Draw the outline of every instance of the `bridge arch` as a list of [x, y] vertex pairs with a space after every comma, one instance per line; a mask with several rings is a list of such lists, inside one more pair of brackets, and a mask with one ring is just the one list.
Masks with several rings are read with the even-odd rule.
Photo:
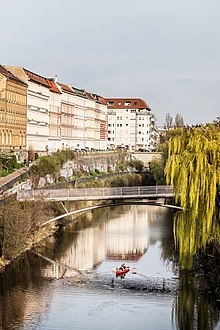
[[142, 203], [133, 201], [131, 202], [124, 202], [109, 204], [100, 204], [93, 206], [88, 207], [77, 210], [75, 210], [71, 212], [65, 213], [61, 215], [51, 219], [45, 222], [39, 226], [41, 228], [49, 224], [60, 220], [71, 215], [79, 214], [88, 212], [88, 211], [100, 208], [115, 206], [126, 205], [126, 204], [133, 205], [137, 204], [150, 205], [159, 206], [169, 208], [171, 208], [175, 210], [182, 210], [182, 208], [174, 205], [170, 205], [161, 203], [143, 202]]

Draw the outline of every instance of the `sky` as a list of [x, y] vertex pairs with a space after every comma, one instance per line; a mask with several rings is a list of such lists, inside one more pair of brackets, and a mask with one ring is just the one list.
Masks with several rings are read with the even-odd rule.
[[0, 12], [0, 65], [18, 65], [46, 77], [58, 77], [58, 82], [71, 84], [75, 87], [82, 88], [105, 97], [141, 98], [146, 101], [156, 116], [158, 125], [164, 125], [167, 112], [175, 119], [176, 114], [182, 114], [185, 124], [191, 125], [202, 124], [214, 121], [220, 114], [220, 0], [77, 0], [18, 0], [1, 1]]

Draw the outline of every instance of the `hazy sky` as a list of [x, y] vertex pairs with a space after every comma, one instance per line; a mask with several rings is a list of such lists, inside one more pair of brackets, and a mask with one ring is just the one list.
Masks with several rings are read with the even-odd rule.
[[149, 105], [156, 116], [158, 125], [162, 125], [165, 120], [165, 114], [170, 113], [174, 118], [177, 113], [182, 114], [185, 122], [190, 125], [200, 123], [212, 122], [220, 113], [220, 0], [71, 0], [10, 0], [1, 2], [0, 55], [0, 64], [22, 66], [41, 75], [49, 77], [58, 76], [58, 81], [71, 84], [106, 97], [134, 97], [143, 98]]

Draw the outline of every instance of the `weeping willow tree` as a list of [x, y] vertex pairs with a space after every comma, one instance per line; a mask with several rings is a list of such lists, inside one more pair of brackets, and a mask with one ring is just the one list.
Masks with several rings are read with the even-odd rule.
[[184, 211], [178, 214], [175, 219], [174, 228], [175, 241], [180, 253], [180, 263], [183, 268], [191, 268], [193, 257], [198, 249], [205, 248], [210, 241], [214, 239], [219, 241], [220, 237], [219, 220], [219, 196], [220, 174], [220, 128], [219, 124], [212, 124], [204, 126], [186, 129], [186, 128], [179, 129], [177, 133], [169, 139], [168, 158], [165, 168], [165, 172], [167, 183], [173, 185], [176, 201], [183, 207]]

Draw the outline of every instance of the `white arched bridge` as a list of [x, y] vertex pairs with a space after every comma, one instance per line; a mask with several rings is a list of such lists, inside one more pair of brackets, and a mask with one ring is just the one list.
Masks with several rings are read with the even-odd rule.
[[22, 190], [17, 192], [17, 200], [22, 201], [29, 200], [33, 200], [31, 201], [42, 199], [50, 201], [80, 201], [103, 200], [133, 199], [147, 199], [170, 198], [174, 196], [173, 188], [170, 186], [164, 186], [144, 186], [122, 187], [117, 187], [113, 188], [108, 187], [98, 188], [81, 188], [59, 189], [49, 189], [27, 190]]

